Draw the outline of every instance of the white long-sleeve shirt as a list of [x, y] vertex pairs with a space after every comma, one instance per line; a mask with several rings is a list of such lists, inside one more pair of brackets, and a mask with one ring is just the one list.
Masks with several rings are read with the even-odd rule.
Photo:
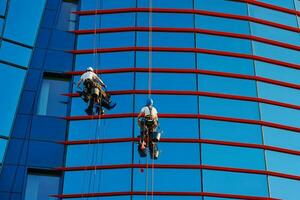
[[88, 71], [83, 74], [82, 75], [80, 79], [80, 82], [83, 82], [87, 79], [95, 80], [99, 82], [101, 83], [99, 84], [105, 85], [103, 81], [93, 72], [89, 71]]

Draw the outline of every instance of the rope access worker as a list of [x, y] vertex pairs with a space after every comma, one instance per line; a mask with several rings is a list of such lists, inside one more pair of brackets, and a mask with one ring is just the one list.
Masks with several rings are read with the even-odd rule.
[[[84, 101], [87, 102], [89, 101], [88, 108], [84, 111], [89, 115], [93, 114], [93, 108], [95, 103], [101, 104], [102, 106], [102, 99], [107, 100], [106, 105], [107, 103], [106, 108], [110, 109], [114, 107], [116, 105], [111, 106], [108, 104], [112, 102], [110, 102], [109, 97], [106, 93], [102, 88], [102, 87], [106, 89], [106, 86], [102, 80], [95, 74], [93, 69], [92, 67], [88, 67], [85, 72], [81, 77], [77, 84], [78, 88], [82, 82], [84, 86], [83, 92], [82, 90], [81, 95]], [[99, 105], [98, 110], [102, 114], [104, 113], [103, 109]], [[104, 103], [103, 106], [105, 106]]]
[[145, 148], [149, 145], [150, 155], [151, 153], [151, 158], [157, 159], [159, 154], [158, 148], [156, 143], [159, 141], [160, 137], [160, 133], [156, 132], [156, 129], [158, 125], [158, 113], [156, 109], [153, 105], [153, 100], [149, 98], [148, 100], [147, 98], [146, 104], [141, 110], [137, 118], [138, 118], [138, 124], [140, 128], [140, 140], [138, 148], [139, 152], [142, 157], [143, 157], [147, 156]]

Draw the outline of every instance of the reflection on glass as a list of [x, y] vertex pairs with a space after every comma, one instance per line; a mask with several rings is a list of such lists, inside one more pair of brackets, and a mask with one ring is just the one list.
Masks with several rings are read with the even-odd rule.
[[59, 185], [60, 177], [46, 174], [37, 174], [29, 173], [27, 177], [27, 181], [25, 195], [25, 200], [36, 200], [55, 199], [53, 198], [49, 198], [49, 195], [58, 194], [59, 190]]

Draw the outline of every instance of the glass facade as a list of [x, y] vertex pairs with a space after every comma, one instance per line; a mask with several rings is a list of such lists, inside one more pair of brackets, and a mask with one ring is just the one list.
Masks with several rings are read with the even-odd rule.
[[[50, 199], [145, 199], [200, 199], [204, 200], [235, 199], [270, 199], [299, 200], [298, 188], [300, 184], [299, 162], [300, 150], [299, 140], [300, 94], [300, 61], [299, 14], [300, 4], [298, 0], [270, 0], [248, 1], [208, 0], [93, 0], [86, 1], [56, 0], [41, 1], [33, 6], [31, 1], [8, 0], [9, 4], [0, 2], [0, 30], [1, 36], [0, 63], [2, 90], [7, 98], [0, 107], [5, 120], [0, 122], [0, 159], [4, 158], [0, 181], [0, 199], [43, 199], [45, 195], [53, 194]], [[118, 106], [102, 115], [89, 117], [85, 113], [86, 103], [76, 96], [68, 97], [65, 93], [76, 93], [77, 89], [74, 84], [79, 80], [81, 72], [90, 66], [97, 70]], [[136, 139], [140, 132], [135, 116], [144, 105], [150, 91], [159, 115], [160, 127], [163, 131], [162, 141], [158, 143], [160, 154], [159, 159], [141, 158], [137, 151]], [[39, 181], [44, 188], [46, 181], [50, 184], [47, 192], [36, 187]], [[30, 169], [44, 169], [46, 173], [30, 174]], [[16, 31], [26, 29], [29, 34], [25, 34]], [[7, 77], [17, 75], [13, 81]], [[17, 60], [12, 52], [19, 54]], [[55, 168], [56, 176], [51, 176]], [[29, 10], [31, 15], [24, 15]], [[14, 24], [16, 18], [21, 20]]]

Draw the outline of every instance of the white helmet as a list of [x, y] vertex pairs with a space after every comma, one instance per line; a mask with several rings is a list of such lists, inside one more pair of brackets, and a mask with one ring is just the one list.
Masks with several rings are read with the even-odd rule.
[[93, 72], [93, 68], [91, 67], [89, 67], [85, 70], [88, 71], [89, 71]]

